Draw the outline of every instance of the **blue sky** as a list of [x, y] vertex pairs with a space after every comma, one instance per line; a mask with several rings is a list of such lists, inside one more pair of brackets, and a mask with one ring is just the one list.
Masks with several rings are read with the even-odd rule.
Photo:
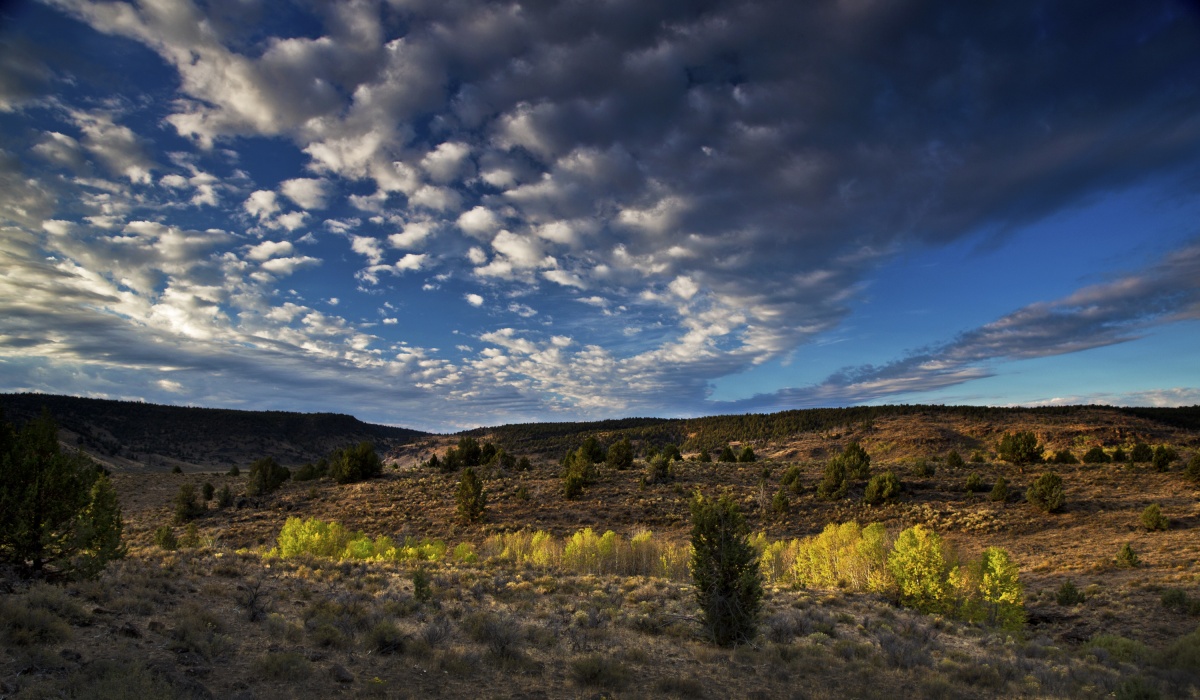
[[677, 416], [877, 403], [1192, 405], [1200, 397], [1200, 16], [1184, 2], [633, 2], [524, 4], [418, 0], [270, 3], [251, 0], [45, 1], [4, 4], [0, 34], [0, 388], [193, 405], [351, 413], [366, 420], [441, 431], [501, 423], [646, 415]]

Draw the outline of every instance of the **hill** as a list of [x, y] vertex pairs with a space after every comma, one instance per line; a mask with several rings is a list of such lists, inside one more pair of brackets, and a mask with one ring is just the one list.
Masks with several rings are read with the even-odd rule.
[[9, 421], [21, 423], [48, 409], [60, 427], [60, 439], [68, 445], [78, 447], [103, 464], [123, 470], [169, 471], [177, 466], [186, 471], [226, 469], [234, 465], [244, 466], [256, 459], [270, 455], [286, 466], [299, 465], [327, 455], [331, 450], [366, 440], [374, 443], [382, 453], [429, 435], [420, 431], [365, 423], [345, 414], [239, 410], [170, 406], [135, 402], [25, 393], [21, 394], [0, 394], [0, 407]]

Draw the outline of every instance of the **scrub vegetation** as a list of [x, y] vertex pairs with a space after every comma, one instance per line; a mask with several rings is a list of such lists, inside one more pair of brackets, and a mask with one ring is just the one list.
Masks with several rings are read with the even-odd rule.
[[[98, 545], [34, 562], [9, 548], [0, 601], [0, 694], [13, 697], [400, 697], [472, 695], [570, 697], [792, 697], [800, 687], [810, 697], [1188, 697], [1200, 693], [1200, 510], [1193, 473], [1200, 438], [1187, 410], [1138, 414], [1108, 409], [959, 411], [880, 407], [865, 411], [693, 420], [694, 435], [654, 433], [670, 422], [610, 422], [610, 430], [518, 425], [397, 445], [365, 443], [359, 432], [301, 463], [270, 455], [248, 457], [237, 470], [112, 469], [110, 506], [101, 489], [78, 501], [76, 523], [115, 510], [118, 535], [97, 562]], [[103, 472], [69, 449], [70, 433], [62, 429], [60, 451], [92, 475], [92, 493]], [[793, 432], [765, 430], [781, 421]]]

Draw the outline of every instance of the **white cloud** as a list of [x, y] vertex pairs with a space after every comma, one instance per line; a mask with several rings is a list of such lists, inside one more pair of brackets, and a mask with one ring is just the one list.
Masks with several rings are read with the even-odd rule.
[[130, 128], [115, 124], [110, 115], [98, 113], [73, 112], [74, 121], [83, 134], [83, 146], [112, 172], [125, 177], [134, 183], [149, 184], [154, 163], [145, 152], [142, 142]]
[[699, 287], [691, 277], [681, 275], [675, 278], [668, 286], [672, 292], [685, 301], [690, 300], [694, 297], [699, 290]]
[[563, 286], [581, 289], [586, 289], [587, 285], [581, 278], [574, 274], [563, 270], [554, 269], [556, 270], [548, 270], [543, 272], [542, 276], [551, 281]]
[[508, 311], [525, 318], [529, 318], [539, 314], [536, 310], [527, 305], [514, 302], [509, 304]]
[[359, 236], [355, 235], [351, 237], [351, 247], [353, 251], [367, 258], [372, 265], [377, 265], [382, 261], [383, 253], [382, 243], [377, 239], [371, 237]]
[[429, 221], [407, 223], [402, 232], [389, 235], [388, 242], [393, 248], [406, 249], [416, 249], [423, 245], [430, 236], [436, 229], [437, 224]]
[[432, 181], [445, 184], [470, 174], [471, 164], [469, 159], [470, 147], [466, 144], [459, 142], [445, 142], [429, 153], [422, 159], [421, 164]]
[[243, 208], [246, 212], [262, 221], [270, 218], [280, 210], [276, 197], [276, 192], [269, 190], [259, 190], [254, 192], [247, 198], [243, 204]]
[[316, 258], [308, 256], [296, 256], [292, 257], [276, 258], [265, 261], [259, 266], [264, 270], [283, 276], [287, 276], [300, 269], [319, 265], [321, 261]]
[[456, 224], [464, 233], [480, 238], [487, 237], [499, 230], [502, 224], [496, 215], [489, 209], [483, 206], [477, 206], [458, 217]]
[[328, 199], [328, 183], [322, 179], [304, 178], [297, 178], [283, 181], [279, 187], [282, 194], [292, 200], [297, 206], [307, 210], [326, 208]]
[[180, 382], [165, 379], [161, 379], [154, 383], [163, 390], [173, 393], [182, 393], [185, 388]]
[[409, 196], [409, 202], [413, 205], [427, 208], [438, 212], [451, 213], [461, 208], [462, 202], [462, 197], [456, 190], [446, 187], [438, 187], [426, 185], [419, 188]]
[[256, 261], [264, 261], [275, 257], [288, 256], [292, 254], [294, 250], [294, 246], [288, 241], [265, 241], [250, 248], [247, 253], [247, 258]]
[[464, 297], [467, 302], [472, 306], [477, 307], [481, 307], [484, 302], [484, 298], [478, 294], [472, 293], [467, 293]]

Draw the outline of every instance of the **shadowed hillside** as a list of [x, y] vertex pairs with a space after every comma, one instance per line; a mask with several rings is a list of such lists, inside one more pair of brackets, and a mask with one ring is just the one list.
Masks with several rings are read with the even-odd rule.
[[365, 423], [349, 415], [326, 413], [302, 413], [275, 411], [250, 411], [169, 406], [144, 403], [37, 394], [0, 394], [0, 407], [9, 420], [20, 423], [48, 409], [60, 426], [60, 437], [66, 444], [76, 446], [103, 463], [124, 469], [170, 470], [177, 465], [186, 471], [242, 466], [263, 456], [272, 456], [285, 465], [295, 465], [321, 458], [332, 450], [366, 440], [374, 443], [381, 452], [403, 445], [428, 435], [420, 431]]

